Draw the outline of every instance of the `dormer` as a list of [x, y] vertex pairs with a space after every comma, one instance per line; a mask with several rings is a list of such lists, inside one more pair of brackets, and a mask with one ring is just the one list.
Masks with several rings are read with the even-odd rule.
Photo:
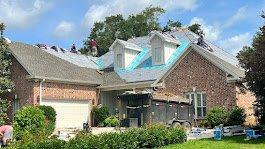
[[176, 49], [180, 43], [176, 38], [170, 35], [161, 33], [162, 32], [154, 31], [151, 34], [150, 41], [149, 41], [151, 46], [152, 60], [152, 65], [160, 65], [165, 64], [172, 54]]
[[126, 68], [134, 59], [140, 52], [141, 51], [141, 47], [137, 46], [137, 45], [123, 40], [117, 39], [116, 39], [112, 45], [111, 44], [110, 50], [112, 50], [114, 54], [114, 68], [115, 70], [120, 69]]

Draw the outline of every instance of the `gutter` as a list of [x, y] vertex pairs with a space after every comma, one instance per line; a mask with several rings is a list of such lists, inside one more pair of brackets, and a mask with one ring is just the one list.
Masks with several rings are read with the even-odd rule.
[[100, 85], [100, 83], [90, 82], [80, 80], [76, 80], [62, 79], [55, 78], [51, 77], [47, 77], [35, 76], [28, 75], [27, 78], [28, 79], [32, 79], [41, 80], [45, 79], [46, 82], [52, 82], [63, 83], [70, 84], [81, 85], [85, 85], [96, 86]]
[[100, 91], [104, 91], [119, 90], [127, 89], [140, 88], [146, 88], [159, 87], [163, 87], [163, 84], [161, 83], [154, 84], [153, 81], [150, 81], [146, 82], [142, 82], [132, 83], [120, 84], [116, 85], [102, 86], [96, 87], [102, 90]]
[[45, 81], [45, 80], [44, 78], [41, 82], [40, 80], [39, 91], [40, 89], [39, 94], [39, 105], [41, 105], [42, 101], [42, 86]]

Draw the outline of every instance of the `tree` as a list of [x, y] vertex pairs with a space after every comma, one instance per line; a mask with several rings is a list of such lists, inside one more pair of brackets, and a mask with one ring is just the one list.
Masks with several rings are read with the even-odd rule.
[[204, 33], [202, 29], [201, 30], [201, 25], [196, 23], [191, 25], [188, 27], [189, 30], [200, 36], [204, 36]]
[[152, 7], [150, 6], [138, 14], [132, 15], [125, 19], [121, 14], [117, 15], [110, 16], [105, 18], [105, 21], [101, 22], [95, 22], [92, 29], [91, 30], [90, 35], [84, 42], [84, 47], [80, 49], [80, 52], [84, 54], [89, 54], [90, 49], [90, 44], [89, 44], [92, 39], [96, 40], [98, 44], [98, 56], [100, 56], [108, 52], [109, 48], [116, 38], [122, 39], [123, 40], [127, 40], [132, 37], [136, 37], [148, 35], [148, 33], [152, 31], [153, 30], [161, 30], [158, 20], [159, 16], [165, 11], [162, 8], [158, 7]]
[[11, 63], [9, 51], [8, 53], [8, 44], [7, 44], [5, 39], [4, 38], [3, 33], [5, 29], [5, 25], [2, 23], [0, 23], [0, 125], [4, 124], [6, 119], [7, 119], [7, 114], [8, 102], [5, 98], [4, 100], [4, 95], [12, 89], [13, 85], [11, 80], [10, 77], [10, 72], [9, 67]]
[[166, 25], [163, 29], [163, 32], [172, 31], [172, 29], [177, 28], [178, 28], [182, 27], [182, 23], [180, 21], [176, 21], [168, 20], [167, 24]]
[[[256, 34], [253, 39], [252, 46], [246, 46], [238, 53], [237, 57], [241, 66], [241, 67], [245, 69], [245, 78], [244, 78], [248, 85], [250, 90], [255, 94], [257, 98], [255, 102], [256, 107], [256, 116], [258, 116], [259, 123], [263, 125], [265, 124], [265, 25], [263, 25]], [[262, 16], [263, 20], [265, 17], [263, 14]]]

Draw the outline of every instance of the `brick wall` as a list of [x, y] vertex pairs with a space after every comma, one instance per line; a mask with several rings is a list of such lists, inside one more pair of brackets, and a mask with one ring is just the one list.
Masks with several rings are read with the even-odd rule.
[[207, 111], [208, 110], [215, 106], [221, 106], [225, 107], [229, 109], [236, 105], [236, 96], [235, 83], [226, 83], [226, 73], [214, 65], [206, 59], [197, 53], [196, 51], [192, 50], [180, 63], [165, 79], [165, 88], [162, 90], [178, 95], [182, 95], [186, 92], [192, 92], [194, 87], [197, 92], [206, 92], [207, 107]]
[[[79, 85], [71, 84], [54, 83], [50, 82], [44, 82], [42, 86], [42, 98], [45, 99], [62, 100], [60, 99], [83, 100], [92, 100], [92, 102], [95, 106], [97, 103], [97, 90], [95, 87]], [[39, 81], [37, 84], [36, 82], [33, 88], [34, 94], [34, 101], [38, 102], [39, 96]]]
[[[40, 81], [28, 80], [27, 77], [29, 75], [27, 72], [13, 56], [12, 60], [12, 64], [10, 68], [11, 72], [11, 78], [15, 86], [14, 91], [7, 95], [7, 99], [12, 102], [16, 94], [19, 101], [20, 107], [22, 107], [26, 105], [34, 105], [38, 104], [39, 100], [39, 87]], [[82, 100], [92, 100], [92, 102], [95, 106], [97, 103], [97, 90], [95, 87], [79, 85], [70, 84], [54, 83], [50, 83], [46, 82], [44, 83], [43, 84], [43, 99], [54, 99], [61, 100], [59, 99]], [[12, 113], [13, 113], [12, 109], [13, 105], [11, 105], [8, 113], [10, 118], [12, 117]]]
[[34, 84], [34, 82], [32, 81], [28, 81], [26, 77], [29, 75], [25, 69], [21, 66], [17, 60], [13, 57], [12, 60], [12, 64], [10, 68], [11, 74], [11, 78], [14, 84], [14, 89], [12, 93], [10, 94], [9, 99], [14, 99], [15, 95], [17, 95], [17, 97], [20, 101], [20, 105], [23, 106], [29, 104], [33, 104], [32, 95], [32, 87]]
[[255, 97], [253, 93], [248, 90], [243, 86], [241, 85], [237, 85], [236, 88], [236, 94], [237, 102], [236, 100], [237, 106], [241, 107], [245, 109], [246, 117], [247, 115], [245, 124], [248, 125], [255, 125], [257, 121], [256, 117], [254, 115], [254, 109], [253, 102], [255, 101]]

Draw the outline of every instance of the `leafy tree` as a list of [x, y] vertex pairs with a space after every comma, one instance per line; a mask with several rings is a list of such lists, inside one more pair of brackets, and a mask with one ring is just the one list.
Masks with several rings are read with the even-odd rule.
[[201, 25], [196, 23], [191, 25], [188, 27], [189, 30], [200, 36], [204, 36], [204, 33], [202, 29], [201, 30]]
[[182, 23], [180, 21], [176, 21], [168, 20], [167, 24], [166, 25], [163, 29], [163, 32], [172, 31], [173, 28], [178, 28], [182, 27]]
[[91, 48], [89, 44], [92, 39], [95, 39], [99, 45], [98, 50], [98, 56], [100, 56], [108, 52], [109, 48], [116, 38], [127, 40], [132, 37], [136, 37], [148, 35], [149, 32], [153, 30], [161, 30], [160, 26], [158, 22], [159, 15], [160, 15], [165, 12], [162, 8], [158, 7], [151, 7], [151, 6], [146, 8], [146, 9], [139, 13], [134, 15], [130, 15], [128, 18], [124, 18], [121, 14], [117, 15], [110, 16], [105, 18], [105, 21], [101, 22], [96, 22], [91, 30], [90, 36], [84, 41], [84, 47], [80, 49], [80, 52], [84, 54], [89, 54], [89, 52]]
[[[255, 102], [256, 104], [256, 114], [258, 117], [259, 123], [264, 125], [265, 123], [265, 25], [263, 25], [256, 34], [253, 39], [252, 46], [246, 46], [238, 53], [237, 57], [239, 61], [241, 66], [245, 69], [245, 80], [251, 91], [253, 91], [257, 98]], [[263, 20], [265, 18], [264, 13], [262, 16]]]
[[7, 119], [7, 114], [8, 102], [5, 98], [4, 100], [4, 96], [12, 87], [12, 82], [10, 78], [10, 72], [9, 67], [11, 63], [10, 56], [8, 52], [8, 45], [6, 42], [6, 41], [3, 36], [3, 33], [5, 29], [5, 25], [2, 23], [0, 23], [0, 125], [4, 124], [6, 119]]

